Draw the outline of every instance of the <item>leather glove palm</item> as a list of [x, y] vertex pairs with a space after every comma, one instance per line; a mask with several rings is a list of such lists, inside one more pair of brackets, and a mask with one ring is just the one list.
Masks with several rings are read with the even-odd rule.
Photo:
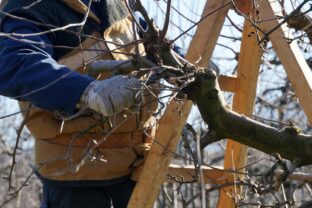
[[82, 107], [87, 107], [104, 115], [105, 116], [110, 116], [114, 114], [114, 113], [118, 113], [125, 109], [129, 109], [131, 111], [138, 111], [140, 105], [142, 101], [142, 93], [140, 93], [141, 87], [140, 81], [133, 77], [129, 77], [120, 75], [104, 80], [100, 81], [96, 80], [90, 83], [90, 84], [85, 90], [81, 98]]

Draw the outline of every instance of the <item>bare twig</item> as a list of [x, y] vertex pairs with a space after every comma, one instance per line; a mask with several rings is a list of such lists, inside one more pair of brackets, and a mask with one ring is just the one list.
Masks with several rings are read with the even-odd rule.
[[23, 113], [27, 112], [28, 111], [30, 110], [28, 109], [23, 109], [25, 110], [21, 110], [17, 112], [13, 113], [3, 116], [0, 117], [0, 119], [4, 119], [10, 117]]
[[174, 43], [176, 41], [191, 30], [198, 25], [207, 18], [211, 15], [228, 6], [232, 4], [232, 1], [228, 1], [230, 2], [226, 3], [223, 5], [219, 7], [207, 14], [198, 21], [196, 23], [179, 35], [172, 40], [171, 39], [171, 43]]
[[[20, 126], [16, 132], [17, 132], [17, 138], [16, 136], [15, 146], [12, 155], [12, 161], [8, 178], [8, 190], [11, 191], [12, 186], [12, 182], [13, 172], [15, 167], [16, 161], [16, 157], [17, 151], [19, 148], [19, 143], [22, 131], [23, 130], [26, 123], [27, 123], [30, 110], [29, 110], [27, 110], [23, 120]], [[28, 107], [28, 109], [30, 109], [32, 106], [32, 104], [29, 104]]]
[[[285, 16], [281, 22], [274, 27], [268, 31], [264, 32], [264, 34], [262, 38], [259, 42], [258, 44], [261, 45], [270, 35], [271, 34], [276, 30], [282, 26], [284, 24], [293, 16], [298, 14], [303, 6], [311, 0], [304, 0], [299, 6], [288, 15]], [[264, 21], [268, 21], [266, 20], [262, 20], [259, 22]]]
[[170, 15], [172, 0], [168, 0], [167, 3], [167, 7], [165, 20], [163, 28], [161, 31], [160, 35], [160, 39], [163, 40], [164, 40], [167, 33], [169, 27], [170, 17], [171, 13]]

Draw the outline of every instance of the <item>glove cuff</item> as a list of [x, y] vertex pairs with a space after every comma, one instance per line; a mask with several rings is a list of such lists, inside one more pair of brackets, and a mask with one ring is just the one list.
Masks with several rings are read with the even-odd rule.
[[91, 82], [85, 89], [80, 98], [80, 99], [76, 105], [77, 108], [82, 109], [89, 108], [89, 98], [90, 92], [99, 81], [97, 80], [95, 80]]

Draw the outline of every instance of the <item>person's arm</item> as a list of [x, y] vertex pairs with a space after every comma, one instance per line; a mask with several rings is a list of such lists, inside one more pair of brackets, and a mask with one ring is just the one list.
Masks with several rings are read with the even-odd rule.
[[[74, 113], [78, 103], [82, 103], [82, 107], [89, 108], [101, 113], [105, 116], [110, 116], [121, 111], [125, 108], [137, 110], [136, 106], [140, 104], [142, 99], [138, 92], [140, 91], [140, 81], [132, 77], [117, 76], [103, 81], [97, 81], [90, 77], [77, 73], [62, 65], [59, 65], [54, 59], [50, 41], [46, 35], [28, 37], [24, 39], [16, 36], [10, 36], [18, 39], [17, 41], [9, 37], [0, 39], [0, 94], [6, 96], [20, 100], [32, 102], [35, 106], [51, 111], [58, 111], [69, 115]], [[11, 19], [2, 24], [2, 30], [4, 33], [27, 34], [32, 34], [41, 32], [34, 24]], [[28, 43], [32, 41], [35, 43]]]
[[[15, 36], [11, 36], [19, 40], [14, 40], [8, 37], [0, 39], [0, 94], [20, 100], [29, 101], [36, 106], [47, 110], [64, 112], [71, 115], [76, 109], [76, 104], [84, 90], [93, 80], [91, 77], [85, 76], [77, 73], [62, 65], [59, 65], [53, 58], [53, 49], [48, 45], [52, 44], [46, 35], [35, 36], [23, 38]], [[34, 24], [12, 19], [9, 19], [2, 24], [2, 33], [31, 34], [41, 32]], [[33, 41], [41, 44], [34, 44], [28, 43], [25, 41]]]

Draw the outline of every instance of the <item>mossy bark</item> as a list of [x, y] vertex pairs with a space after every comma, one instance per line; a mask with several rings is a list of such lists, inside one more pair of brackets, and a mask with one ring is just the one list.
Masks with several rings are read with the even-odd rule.
[[312, 164], [312, 136], [302, 134], [296, 130], [296, 128], [289, 127], [282, 130], [276, 129], [256, 121], [230, 110], [226, 105], [217, 82], [217, 77], [214, 71], [208, 69], [196, 74], [196, 80], [185, 90], [193, 93], [189, 93], [189, 97], [198, 107], [202, 117], [209, 126], [209, 128], [216, 132], [219, 138], [230, 138], [236, 141], [269, 154], [274, 153], [279, 153], [282, 157], [291, 161], [299, 166]]

